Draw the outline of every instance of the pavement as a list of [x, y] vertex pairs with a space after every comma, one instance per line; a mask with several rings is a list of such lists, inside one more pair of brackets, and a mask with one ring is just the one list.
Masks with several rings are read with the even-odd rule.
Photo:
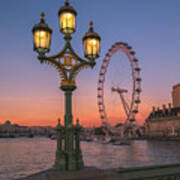
[[32, 175], [31, 175], [25, 178], [17, 179], [15, 180], [119, 180], [119, 173], [118, 173], [114, 170], [102, 170], [94, 168], [85, 168], [79, 171], [56, 171], [51, 169]]
[[85, 168], [78, 171], [57, 171], [50, 169], [24, 178], [18, 179], [15, 180], [180, 180], [180, 164], [172, 164], [170, 165], [149, 166], [145, 167], [127, 168], [108, 169], [104, 169], [104, 170], [91, 167]]

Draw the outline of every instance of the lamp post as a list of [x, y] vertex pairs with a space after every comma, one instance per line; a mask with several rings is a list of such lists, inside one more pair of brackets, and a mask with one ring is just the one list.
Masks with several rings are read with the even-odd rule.
[[[58, 53], [54, 55], [50, 56], [46, 56], [50, 49], [52, 30], [45, 22], [44, 13], [41, 14], [41, 18], [40, 23], [35, 25], [32, 30], [33, 34], [34, 45], [34, 49], [38, 54], [38, 58], [41, 63], [47, 63], [53, 65], [57, 69], [60, 74], [61, 78], [61, 84], [60, 88], [65, 94], [65, 107], [64, 126], [60, 125], [60, 120], [58, 121], [57, 130], [57, 145], [56, 158], [55, 163], [53, 167], [57, 170], [75, 170], [80, 169], [84, 166], [83, 161], [82, 155], [80, 147], [80, 131], [81, 127], [78, 119], [76, 125], [73, 124], [72, 107], [72, 93], [76, 88], [75, 78], [79, 71], [85, 67], [89, 67], [93, 68], [95, 65], [95, 59], [99, 57], [100, 47], [100, 42], [101, 38], [98, 34], [94, 32], [93, 28], [93, 24], [91, 21], [89, 31], [85, 34], [83, 38], [84, 54], [87, 60], [80, 57], [76, 54], [71, 45], [71, 34], [75, 32], [76, 28], [76, 17], [77, 13], [69, 4], [68, 0], [66, 0], [65, 5], [61, 7], [58, 13], [59, 19], [60, 28], [60, 32], [64, 34], [65, 44], [63, 49]], [[63, 134], [64, 136], [64, 142], [63, 139]]]

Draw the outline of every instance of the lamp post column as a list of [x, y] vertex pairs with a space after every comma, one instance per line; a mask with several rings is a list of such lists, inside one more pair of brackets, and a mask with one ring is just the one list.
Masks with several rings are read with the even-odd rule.
[[64, 122], [65, 130], [64, 145], [64, 149], [66, 157], [66, 170], [75, 170], [77, 169], [76, 164], [76, 160], [74, 148], [74, 127], [73, 123], [72, 108], [72, 93], [76, 88], [76, 86], [72, 85], [64, 85], [60, 87], [65, 93], [65, 113]]

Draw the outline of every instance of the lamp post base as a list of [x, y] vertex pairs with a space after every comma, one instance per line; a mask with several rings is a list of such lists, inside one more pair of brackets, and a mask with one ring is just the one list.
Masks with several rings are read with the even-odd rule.
[[74, 170], [78, 170], [76, 163], [75, 154], [74, 152], [71, 152], [67, 153], [67, 161], [66, 170], [69, 171]]
[[78, 170], [82, 169], [83, 167], [84, 169], [84, 165], [83, 158], [81, 150], [80, 152], [76, 152], [76, 165]]
[[84, 168], [84, 162], [83, 164], [82, 154], [80, 153], [68, 153], [65, 155], [64, 153], [58, 154], [56, 152], [56, 158], [55, 163], [53, 167], [54, 170], [62, 171], [66, 171], [79, 170], [83, 168]]
[[54, 170], [65, 171], [66, 169], [66, 158], [64, 153], [62, 152], [58, 153], [60, 152], [56, 152], [56, 158], [55, 163], [53, 167]]

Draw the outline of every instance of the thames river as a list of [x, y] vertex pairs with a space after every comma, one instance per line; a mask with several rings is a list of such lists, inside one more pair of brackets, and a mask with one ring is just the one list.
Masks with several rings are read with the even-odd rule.
[[[108, 168], [129, 167], [155, 165], [167, 164], [176, 163], [180, 163], [180, 142], [160, 141], [145, 141], [132, 141], [131, 145], [117, 146], [109, 144], [100, 144], [93, 142], [82, 142], [81, 145], [83, 152], [84, 161], [86, 166], [92, 166], [104, 169]], [[19, 138], [15, 139], [0, 139], [0, 180], [11, 180], [15, 178], [20, 178], [52, 167], [55, 159], [56, 141], [45, 138]]]

